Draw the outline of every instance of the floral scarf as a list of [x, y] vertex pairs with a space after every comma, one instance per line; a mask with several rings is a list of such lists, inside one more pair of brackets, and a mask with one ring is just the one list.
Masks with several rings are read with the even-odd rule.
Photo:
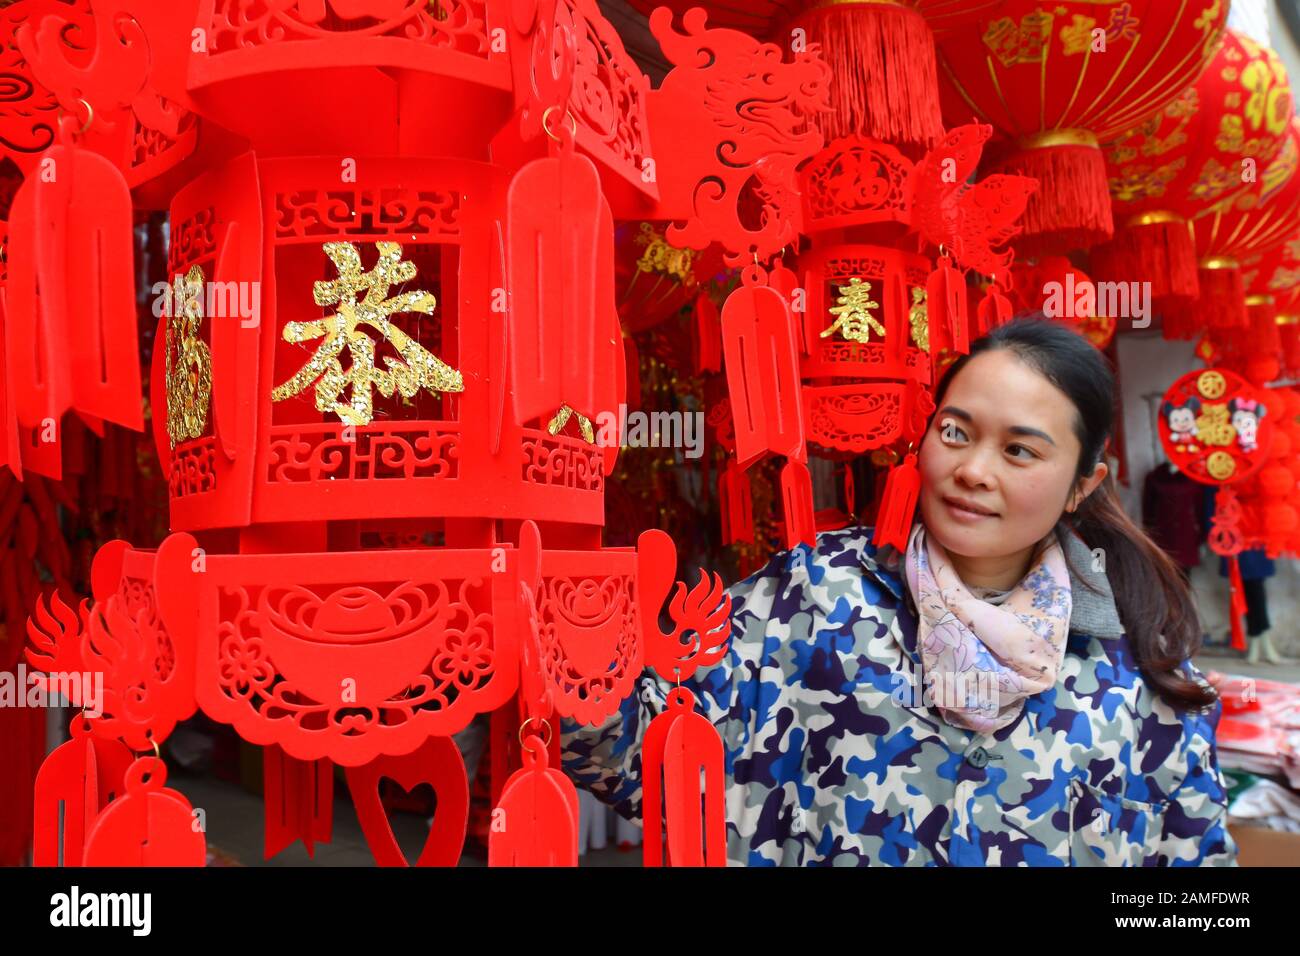
[[1027, 697], [1054, 686], [1065, 649], [1071, 610], [1071, 587], [1063, 551], [1055, 540], [1015, 588], [995, 605], [974, 595], [958, 576], [945, 549], [917, 524], [910, 535], [905, 558], [906, 579], [918, 611], [918, 638], [927, 695], [948, 723], [990, 734], [1016, 721]]

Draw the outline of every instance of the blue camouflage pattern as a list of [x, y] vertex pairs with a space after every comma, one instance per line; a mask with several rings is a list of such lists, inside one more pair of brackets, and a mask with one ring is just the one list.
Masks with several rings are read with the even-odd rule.
[[[733, 605], [730, 651], [719, 663], [682, 682], [720, 734], [725, 753], [728, 864], [755, 866], [1165, 866], [1236, 865], [1236, 846], [1226, 828], [1227, 789], [1218, 767], [1214, 738], [1222, 704], [1201, 711], [1177, 711], [1157, 697], [1142, 677], [1124, 633], [1108, 581], [1081, 540], [1067, 543], [1073, 603], [1066, 653], [1055, 686], [1030, 698], [1016, 721], [989, 735], [946, 724], [926, 699], [916, 638], [916, 622], [892, 548], [876, 552], [867, 527], [818, 534], [816, 548], [805, 545], [778, 554], [762, 569], [730, 589]], [[619, 710], [597, 727], [561, 722], [562, 765], [576, 782], [629, 820], [641, 818], [641, 744], [648, 722], [663, 710], [674, 683], [646, 670]], [[1199, 681], [1205, 677], [1187, 660], [1182, 669]]]

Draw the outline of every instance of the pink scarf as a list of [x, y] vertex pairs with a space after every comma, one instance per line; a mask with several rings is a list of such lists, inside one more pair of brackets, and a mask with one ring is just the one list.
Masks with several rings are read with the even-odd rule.
[[1071, 610], [1071, 588], [1063, 551], [1055, 540], [1015, 588], [998, 598], [995, 604], [974, 595], [959, 578], [946, 551], [917, 524], [909, 538], [905, 561], [907, 581], [918, 612], [917, 636], [922, 660], [927, 704], [932, 701], [948, 723], [990, 734], [1016, 720], [1027, 697], [1054, 686], [1065, 649]]

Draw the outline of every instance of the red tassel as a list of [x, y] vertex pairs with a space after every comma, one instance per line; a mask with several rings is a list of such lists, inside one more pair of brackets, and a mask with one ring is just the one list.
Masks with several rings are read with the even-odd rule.
[[[664, 845], [666, 841], [669, 865], [726, 867], [726, 831], [722, 742], [715, 727], [694, 710], [695, 696], [680, 686], [668, 694], [668, 708], [652, 720], [643, 739], [642, 760], [643, 800], [643, 864], [648, 867], [664, 866]], [[701, 792], [701, 771], [705, 776]]]
[[1025, 255], [1063, 254], [1072, 249], [1087, 248], [1110, 239], [1113, 233], [1111, 206], [1103, 154], [1096, 145], [1064, 144], [1020, 149], [991, 167], [990, 173], [1010, 173], [1032, 177], [1039, 181], [1039, 188], [1029, 197], [1022, 220], [1023, 230], [1014, 243], [1018, 252]]
[[1243, 581], [1237, 556], [1228, 557], [1229, 569], [1230, 597], [1230, 610], [1232, 633], [1231, 646], [1235, 649], [1242, 651], [1248, 650], [1242, 622], [1242, 617], [1247, 611]]
[[1202, 263], [1198, 276], [1200, 293], [1196, 304], [1201, 318], [1201, 324], [1214, 328], [1244, 329], [1249, 325], [1245, 302], [1245, 292], [1240, 270], [1229, 260], [1209, 260]]
[[836, 81], [830, 87], [831, 111], [815, 114], [813, 120], [829, 141], [854, 134], [908, 146], [931, 147], [943, 133], [933, 36], [927, 22], [911, 8], [890, 4], [828, 4], [802, 15], [794, 25], [806, 28], [809, 42], [817, 44]]
[[1149, 281], [1153, 298], [1172, 296], [1193, 298], [1199, 294], [1199, 287], [1195, 246], [1187, 221], [1172, 214], [1166, 214], [1173, 218], [1143, 223], [1144, 217], [1134, 217], [1137, 221], [1117, 231], [1112, 240], [1091, 250], [1090, 263], [1097, 279], [1109, 281]]
[[920, 486], [920, 479], [915, 453], [908, 453], [902, 462], [893, 467], [888, 476], [872, 540], [876, 546], [892, 545], [899, 551], [904, 551], [913, 522]]

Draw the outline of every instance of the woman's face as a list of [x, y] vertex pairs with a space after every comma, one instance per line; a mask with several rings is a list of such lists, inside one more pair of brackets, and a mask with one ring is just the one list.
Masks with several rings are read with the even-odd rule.
[[922, 519], [926, 528], [950, 554], [971, 559], [1009, 559], [1026, 554], [1053, 529], [1065, 509], [1073, 509], [1105, 476], [1105, 464], [1081, 486], [1075, 481], [1081, 446], [1073, 428], [1077, 411], [1068, 397], [1011, 351], [998, 349], [976, 355], [954, 376], [918, 452], [922, 484], [920, 499]]

